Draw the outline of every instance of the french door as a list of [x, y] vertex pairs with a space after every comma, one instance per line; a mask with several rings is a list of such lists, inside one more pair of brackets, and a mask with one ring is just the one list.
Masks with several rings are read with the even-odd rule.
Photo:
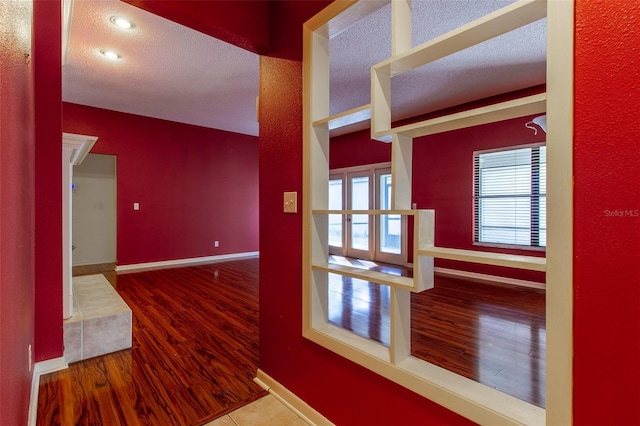
[[402, 264], [406, 263], [406, 252], [402, 245], [407, 243], [402, 238], [406, 233], [404, 221], [400, 215], [374, 215], [354, 213], [354, 211], [377, 209], [391, 209], [391, 172], [389, 167], [354, 170], [345, 170], [331, 174], [329, 182], [329, 210], [345, 210], [351, 213], [343, 215], [333, 214], [329, 216], [329, 253], [354, 258], [379, 261], [387, 263]]
[[[369, 260], [373, 258], [372, 253], [373, 224], [370, 220], [370, 216], [366, 214], [347, 214], [344, 219], [345, 223], [346, 246], [345, 255], [350, 257]], [[364, 172], [354, 172], [346, 174], [346, 210], [354, 211], [361, 210], [369, 210], [373, 208], [372, 185], [372, 177], [370, 172], [366, 171]]]
[[[397, 214], [391, 214], [387, 215], [376, 215], [375, 230], [375, 259], [382, 262], [403, 265], [406, 261], [406, 238], [402, 237], [407, 234], [406, 219]], [[391, 171], [389, 167], [385, 169], [375, 169], [375, 176], [376, 184], [374, 188], [377, 196], [375, 208], [379, 210], [390, 210], [392, 207], [392, 189]]]

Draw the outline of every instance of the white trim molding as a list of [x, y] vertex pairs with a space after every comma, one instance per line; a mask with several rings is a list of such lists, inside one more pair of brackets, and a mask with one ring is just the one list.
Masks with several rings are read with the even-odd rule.
[[65, 361], [65, 357], [60, 357], [38, 362], [34, 366], [34, 374], [44, 375], [48, 374], [68, 368], [68, 365]]
[[37, 411], [40, 377], [44, 375], [69, 368], [63, 356], [35, 363], [33, 371], [31, 389], [30, 401], [28, 417], [28, 426], [35, 426], [37, 422]]
[[88, 153], [89, 153], [99, 137], [95, 136], [91, 136], [67, 133], [63, 133], [63, 147], [70, 149], [70, 156], [69, 160], [72, 165], [80, 165]]
[[88, 154], [96, 142], [99, 137], [76, 134], [63, 133], [61, 154], [62, 162], [62, 210], [63, 220], [62, 224], [63, 236], [62, 242], [63, 272], [63, 319], [70, 318], [73, 314], [72, 279], [72, 198], [73, 166], [80, 164]]
[[302, 420], [311, 425], [329, 426], [334, 424], [320, 413], [314, 409], [292, 392], [260, 369], [257, 369], [257, 377], [253, 380], [264, 389], [268, 391], [276, 398], [288, 408], [298, 415]]
[[259, 257], [259, 251], [255, 251], [251, 252], [245, 252], [211, 256], [160, 261], [116, 266], [116, 272], [120, 274], [124, 273], [139, 272], [147, 270], [171, 268], [179, 267], [192, 266], [203, 264], [219, 262], [223, 261], [236, 260], [247, 258]]

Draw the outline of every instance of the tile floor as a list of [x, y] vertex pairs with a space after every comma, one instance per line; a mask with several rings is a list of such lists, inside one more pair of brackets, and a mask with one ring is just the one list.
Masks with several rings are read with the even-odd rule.
[[206, 424], [205, 426], [285, 426], [307, 426], [307, 423], [300, 418], [293, 412], [272, 395], [267, 395], [226, 415]]

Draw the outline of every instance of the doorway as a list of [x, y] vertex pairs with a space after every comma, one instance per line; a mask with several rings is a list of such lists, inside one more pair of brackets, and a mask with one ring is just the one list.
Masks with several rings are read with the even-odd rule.
[[406, 234], [406, 222], [401, 215], [392, 214], [384, 215], [372, 215], [358, 213], [365, 210], [391, 210], [392, 189], [391, 170], [388, 163], [379, 164], [335, 170], [331, 170], [329, 182], [329, 210], [343, 210], [344, 214], [329, 214], [329, 254], [400, 265], [406, 265]]
[[116, 159], [115, 155], [89, 154], [81, 164], [74, 166], [72, 192], [72, 263], [73, 267], [89, 265], [116, 264]]

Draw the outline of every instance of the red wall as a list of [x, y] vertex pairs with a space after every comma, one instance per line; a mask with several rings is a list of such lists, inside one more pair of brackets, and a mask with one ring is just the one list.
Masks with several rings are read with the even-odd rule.
[[336, 169], [371, 164], [389, 162], [391, 161], [391, 144], [377, 141], [370, 138], [371, 131], [368, 129], [357, 132], [334, 137], [330, 141], [330, 152], [329, 165], [330, 169]]
[[61, 16], [61, 1], [38, 0], [34, 2], [34, 45], [35, 85], [35, 135], [36, 139], [35, 162], [35, 343], [35, 362], [63, 356], [62, 291], [62, 195], [61, 136], [62, 132], [61, 27], [59, 21], [50, 18], [54, 16]]
[[[257, 251], [258, 247], [258, 150], [256, 137], [67, 103], [64, 103], [63, 122], [65, 132], [99, 136], [91, 152], [117, 155], [117, 256], [119, 265]], [[140, 202], [140, 211], [133, 211], [133, 202]], [[220, 242], [219, 248], [214, 248], [214, 239]]]
[[640, 42], [640, 2], [625, 0], [578, 0], [576, 7], [575, 79], [574, 193], [574, 284], [575, 296], [574, 319], [574, 420], [576, 425], [640, 425], [640, 128], [637, 115], [640, 92], [640, 60], [637, 53]]
[[35, 147], [33, 127], [34, 123], [33, 96], [33, 62], [25, 63], [24, 53], [31, 53], [32, 8], [30, 2], [9, 2], [0, 6], [0, 91], [2, 98], [0, 105], [0, 425], [26, 425], [27, 421], [31, 379], [28, 347], [34, 343], [34, 197], [34, 153]]
[[122, 0], [135, 6], [171, 20], [252, 52], [260, 54], [265, 53], [269, 46], [269, 12], [270, 2], [266, 0], [217, 0], [213, 1], [191, 0]]

